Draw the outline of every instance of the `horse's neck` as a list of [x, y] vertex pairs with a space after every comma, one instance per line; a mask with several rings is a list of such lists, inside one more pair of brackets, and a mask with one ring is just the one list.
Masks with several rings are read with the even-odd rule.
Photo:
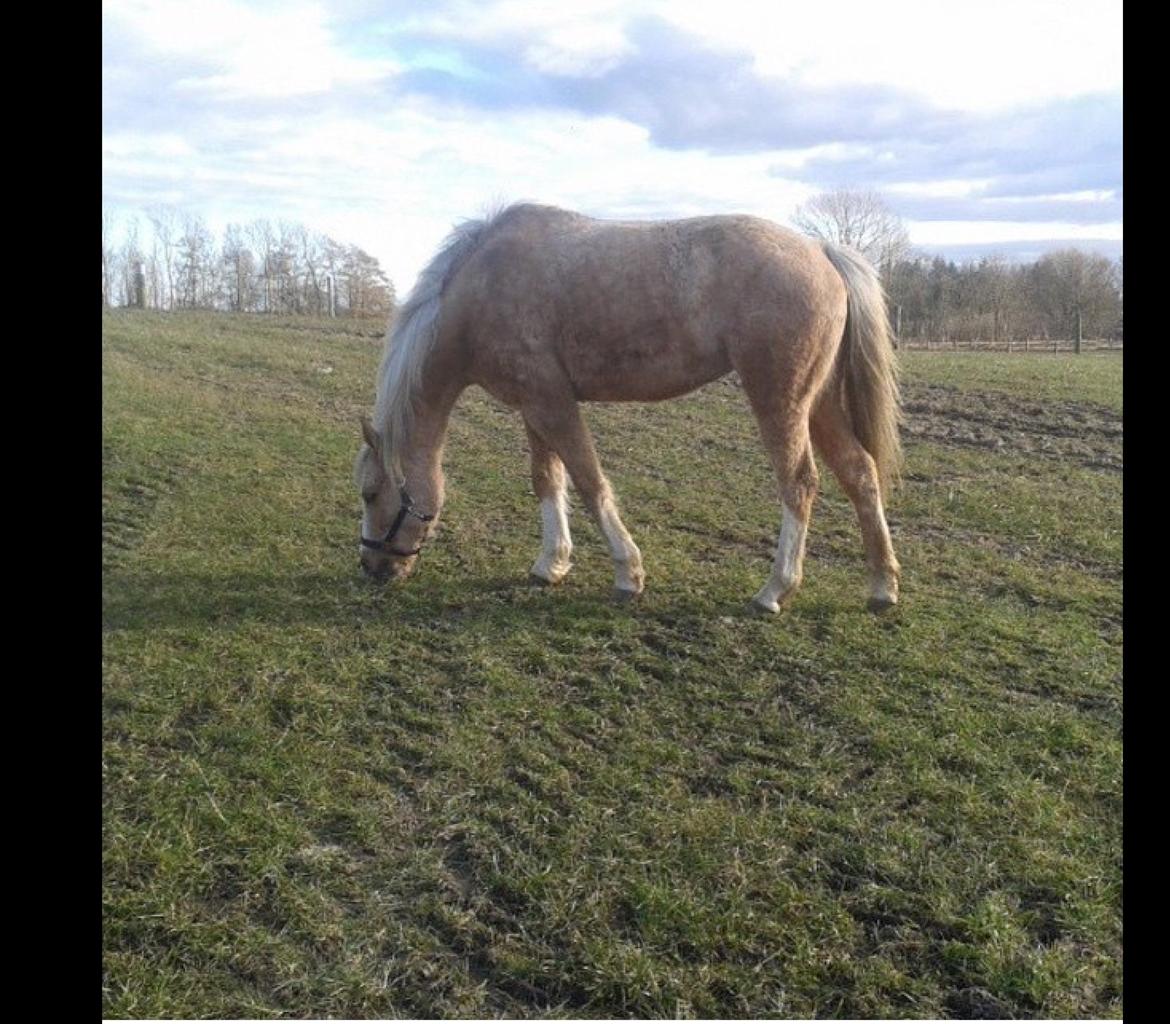
[[420, 387], [413, 404], [415, 411], [408, 438], [401, 451], [400, 456], [407, 489], [414, 503], [421, 511], [437, 513], [444, 502], [444, 479], [442, 469], [442, 459], [451, 411], [461, 389], [446, 387]]

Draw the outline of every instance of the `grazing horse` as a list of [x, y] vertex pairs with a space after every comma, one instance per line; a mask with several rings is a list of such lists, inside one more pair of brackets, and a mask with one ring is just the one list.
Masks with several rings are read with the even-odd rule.
[[777, 477], [783, 516], [771, 576], [753, 600], [757, 609], [774, 613], [799, 587], [808, 521], [818, 482], [814, 445], [840, 481], [858, 515], [869, 573], [869, 607], [877, 612], [897, 603], [899, 571], [881, 501], [899, 472], [898, 385], [884, 296], [874, 269], [857, 253], [751, 216], [713, 216], [666, 222], [608, 222], [545, 206], [521, 204], [457, 227], [423, 272], [392, 326], [380, 368], [373, 421], [362, 417], [363, 439], [353, 472], [364, 502], [360, 556], [365, 573], [378, 578], [409, 575], [444, 503], [442, 454], [450, 413], [462, 390], [474, 383], [522, 415], [529, 439], [533, 486], [541, 507], [544, 541], [531, 575], [553, 585], [569, 572], [571, 552], [565, 470], [607, 541], [614, 564], [617, 597], [635, 597], [645, 586], [641, 555], [622, 520], [578, 406], [581, 401], [657, 401], [679, 396], [737, 370]]

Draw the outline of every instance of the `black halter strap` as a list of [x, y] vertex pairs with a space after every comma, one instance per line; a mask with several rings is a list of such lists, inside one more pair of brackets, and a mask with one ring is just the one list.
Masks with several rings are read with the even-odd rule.
[[361, 536], [361, 545], [375, 550], [386, 551], [399, 557], [410, 557], [418, 554], [421, 550], [421, 545], [413, 551], [401, 551], [389, 546], [408, 515], [412, 516], [423, 522], [429, 522], [435, 519], [435, 514], [425, 514], [418, 511], [413, 507], [412, 500], [404, 486], [400, 490], [401, 506], [386, 535], [380, 540], [371, 540]]

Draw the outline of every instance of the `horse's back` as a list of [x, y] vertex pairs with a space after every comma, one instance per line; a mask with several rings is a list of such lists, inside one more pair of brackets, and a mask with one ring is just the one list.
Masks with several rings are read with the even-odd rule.
[[843, 302], [844, 287], [818, 245], [779, 224], [741, 214], [658, 222], [602, 221], [550, 207], [525, 205], [505, 210], [462, 271], [462, 300], [475, 307], [466, 319], [487, 374], [516, 373], [523, 363], [539, 373], [542, 358], [555, 358], [578, 398], [589, 400], [654, 400], [682, 394], [731, 371], [734, 346], [780, 344], [783, 338], [807, 333], [810, 321], [822, 316], [824, 303]]

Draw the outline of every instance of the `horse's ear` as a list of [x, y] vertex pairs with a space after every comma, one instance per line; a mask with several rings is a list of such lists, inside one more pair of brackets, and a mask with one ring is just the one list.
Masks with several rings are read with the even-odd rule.
[[381, 439], [378, 434], [369, 418], [363, 415], [361, 418], [361, 424], [362, 434], [365, 441], [371, 448], [377, 451], [381, 452]]

